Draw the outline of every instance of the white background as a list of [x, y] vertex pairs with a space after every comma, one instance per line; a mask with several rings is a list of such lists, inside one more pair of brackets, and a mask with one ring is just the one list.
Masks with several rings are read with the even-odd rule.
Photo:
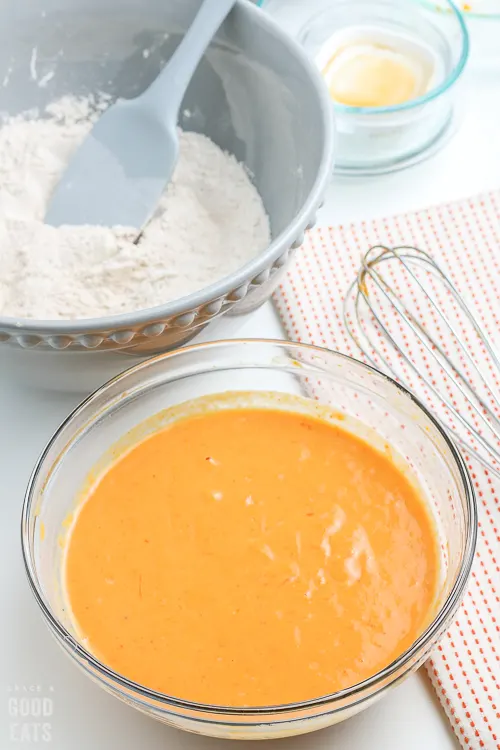
[[[9, 715], [9, 697], [25, 695], [30, 687], [53, 699], [54, 713], [50, 720], [51, 741], [48, 746], [56, 750], [136, 750], [139, 746], [152, 750], [212, 750], [221, 746], [230, 750], [232, 743], [206, 739], [172, 730], [138, 713], [109, 696], [77, 671], [49, 637], [27, 585], [21, 560], [19, 523], [23, 495], [32, 466], [51, 433], [80, 398], [74, 395], [42, 392], [19, 387], [4, 373], [0, 373], [0, 673], [0, 749], [7, 750], [29, 745], [16, 740], [16, 719]], [[335, 178], [319, 220], [329, 224], [394, 213], [464, 196], [482, 190], [500, 187], [500, 79], [493, 68], [472, 67], [468, 70], [462, 96], [464, 118], [460, 131], [444, 150], [432, 159], [406, 171], [378, 178], [355, 179]], [[412, 677], [375, 706], [347, 722], [311, 735], [274, 742], [273, 747], [282, 750], [335, 750], [457, 750], [456, 741], [428, 683], [424, 672]], [[273, 309], [268, 305], [246, 322], [238, 333], [244, 336], [283, 336]], [[223, 322], [215, 334], [221, 338], [226, 334]]]

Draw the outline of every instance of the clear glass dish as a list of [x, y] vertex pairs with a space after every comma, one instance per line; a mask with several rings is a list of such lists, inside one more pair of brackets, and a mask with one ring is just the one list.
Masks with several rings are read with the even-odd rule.
[[[460, 2], [459, 7], [462, 12], [468, 30], [470, 42], [470, 65], [477, 69], [497, 69], [500, 65], [500, 46], [499, 42], [500, 32], [500, 0], [469, 0], [469, 2]], [[427, 9], [439, 15], [449, 11], [446, 0], [415, 0]]]
[[[106, 690], [132, 706], [161, 721], [189, 731], [218, 737], [256, 739], [275, 738], [308, 732], [339, 722], [366, 708], [421, 665], [451, 623], [462, 598], [471, 567], [475, 546], [477, 515], [473, 489], [465, 464], [454, 445], [428, 412], [412, 395], [382, 374], [350, 358], [326, 350], [281, 341], [237, 340], [189, 347], [145, 361], [110, 381], [81, 404], [58, 429], [38, 461], [28, 487], [22, 513], [22, 547], [29, 583], [47, 626], [63, 650], [84, 672]], [[393, 456], [399, 456], [426, 498], [437, 525], [441, 552], [441, 582], [433, 621], [407, 651], [378, 674], [349, 689], [302, 703], [243, 709], [193, 703], [149, 690], [106, 667], [80, 643], [64, 605], [61, 577], [64, 537], [77, 497], [90, 472], [109, 449], [133, 427], [166, 408], [200, 396], [229, 390], [277, 391], [301, 396], [335, 408], [349, 418], [360, 420], [369, 438], [389, 443]]]
[[332, 103], [336, 121], [337, 143], [335, 172], [347, 174], [375, 174], [394, 171], [423, 160], [439, 149], [454, 132], [455, 120], [455, 86], [465, 66], [469, 52], [468, 32], [462, 15], [453, 2], [442, 0], [441, 4], [446, 12], [436, 12], [435, 6], [428, 6], [415, 0], [318, 0], [305, 4], [292, 0], [264, 0], [262, 7], [297, 38], [311, 58], [317, 62], [322, 49], [332, 35], [356, 27], [373, 27], [420, 44], [424, 42], [436, 64], [436, 80], [425, 94], [399, 105], [384, 107], [361, 107]]
[[[458, 4], [459, 9], [464, 13], [467, 18], [481, 18], [500, 19], [500, 4], [499, 0], [470, 0], [467, 2], [463, 1]], [[441, 11], [448, 9], [446, 0], [417, 0], [432, 10]]]

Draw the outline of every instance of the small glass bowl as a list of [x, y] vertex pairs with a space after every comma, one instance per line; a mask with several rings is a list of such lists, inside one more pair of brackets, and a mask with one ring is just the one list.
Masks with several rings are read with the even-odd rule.
[[[500, 0], [492, 0], [488, 2], [473, 0], [466, 2], [462, 0], [459, 4], [468, 30], [470, 43], [470, 66], [476, 69], [497, 69], [500, 65]], [[440, 15], [444, 12], [449, 12], [448, 3], [444, 0], [415, 0], [429, 10]]]
[[380, 107], [361, 107], [332, 103], [336, 119], [337, 136], [336, 171], [349, 174], [373, 174], [395, 171], [428, 157], [441, 147], [453, 130], [455, 109], [454, 104], [454, 87], [467, 61], [469, 50], [468, 32], [461, 14], [452, 2], [445, 2], [448, 12], [438, 12], [414, 0], [330, 0], [328, 7], [309, 19], [298, 35], [298, 39], [312, 58], [316, 60], [321, 49], [333, 33], [359, 26], [379, 28], [396, 35], [423, 42], [435, 60], [439, 75], [433, 88], [423, 95], [399, 105]]
[[[500, 4], [499, 0], [489, 0], [486, 2], [483, 0], [472, 0], [466, 1], [462, 0], [457, 6], [465, 14], [466, 18], [483, 18], [496, 19], [500, 20]], [[424, 5], [438, 12], [446, 10], [447, 3], [446, 0], [417, 0]]]
[[[369, 706], [421, 665], [453, 620], [465, 590], [475, 549], [477, 514], [472, 483], [459, 452], [435, 420], [413, 396], [386, 376], [352, 359], [327, 350], [282, 341], [236, 340], [193, 346], [145, 361], [108, 382], [79, 406], [58, 429], [38, 461], [28, 487], [22, 513], [22, 547], [29, 583], [47, 626], [67, 655], [103, 688], [130, 705], [159, 720], [182, 729], [216, 737], [238, 739], [268, 739], [304, 733], [342, 721]], [[190, 399], [226, 391], [278, 391], [310, 398], [313, 404], [323, 403], [348, 417], [360, 420], [368, 434], [391, 446], [392, 455], [401, 457], [408, 472], [424, 494], [435, 519], [441, 551], [441, 580], [432, 622], [406, 652], [379, 673], [348, 689], [301, 703], [249, 708], [245, 709], [195, 703], [158, 693], [131, 681], [104, 665], [84, 647], [76, 634], [65, 605], [61, 572], [69, 515], [75, 508], [79, 492], [103, 455], [132, 428], [161, 411]]]

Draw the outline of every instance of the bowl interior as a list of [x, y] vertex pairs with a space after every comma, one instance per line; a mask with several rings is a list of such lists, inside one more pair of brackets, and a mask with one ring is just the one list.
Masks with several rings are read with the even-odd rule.
[[[66, 535], [71, 524], [71, 516], [89, 480], [89, 471], [95, 476], [121, 451], [127, 449], [130, 439], [127, 434], [145, 420], [163, 410], [192, 398], [229, 390], [274, 391], [307, 398], [316, 407], [327, 406], [343, 414], [345, 426], [382, 448], [388, 442], [394, 459], [402, 463], [427, 500], [435, 520], [441, 551], [441, 584], [435, 607], [435, 618], [428, 630], [405, 655], [379, 675], [363, 683], [370, 694], [379, 691], [421, 661], [458, 606], [470, 567], [475, 539], [475, 505], [469, 478], [459, 455], [432, 419], [408, 394], [382, 375], [354, 361], [334, 353], [282, 342], [245, 342], [233, 341], [194, 347], [148, 361], [120, 376], [85, 402], [66, 423], [49, 446], [32, 480], [23, 511], [23, 549], [31, 583], [48, 623], [72, 654], [99, 672], [100, 667], [79, 643], [67, 611], [61, 576]], [[336, 694], [345, 707], [350, 703], [350, 690]], [[151, 429], [161, 428], [161, 419], [155, 418]]]
[[[196, 72], [183, 103], [180, 123], [183, 128], [205, 134], [247, 166], [261, 195], [270, 218], [273, 238], [283, 231], [301, 208], [314, 185], [322, 159], [325, 133], [321, 104], [308, 70], [294, 48], [271, 21], [246, 0], [240, 0], [222, 27]], [[199, 6], [198, 0], [91, 0], [5, 0], [0, 13], [0, 113], [14, 115], [36, 108], [43, 109], [48, 103], [65, 95], [84, 95], [101, 91], [113, 98], [137, 96], [155, 77], [169, 59]]]

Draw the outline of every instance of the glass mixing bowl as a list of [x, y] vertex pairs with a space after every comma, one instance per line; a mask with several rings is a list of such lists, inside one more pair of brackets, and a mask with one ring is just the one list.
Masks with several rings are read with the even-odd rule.
[[[22, 513], [22, 547], [29, 583], [47, 625], [64, 652], [92, 679], [128, 704], [164, 722], [189, 731], [223, 738], [273, 738], [308, 732], [348, 718], [374, 702], [421, 665], [451, 623], [462, 598], [471, 567], [476, 539], [476, 509], [473, 488], [465, 465], [457, 449], [426, 409], [407, 391], [382, 374], [354, 360], [327, 350], [281, 341], [238, 340], [193, 346], [145, 361], [112, 380], [84, 401], [60, 427], [40, 457], [29, 484]], [[193, 398], [229, 390], [277, 391], [301, 396], [334, 408], [347, 416], [362, 421], [367, 436], [390, 445], [393, 456], [399, 456], [428, 502], [436, 522], [441, 550], [441, 581], [433, 621], [408, 650], [379, 673], [348, 689], [298, 704], [237, 708], [195, 703], [154, 692], [112, 671], [91, 654], [77, 637], [65, 607], [61, 581], [61, 566], [68, 520], [83, 485], [104, 454], [132, 428], [162, 410]]]

